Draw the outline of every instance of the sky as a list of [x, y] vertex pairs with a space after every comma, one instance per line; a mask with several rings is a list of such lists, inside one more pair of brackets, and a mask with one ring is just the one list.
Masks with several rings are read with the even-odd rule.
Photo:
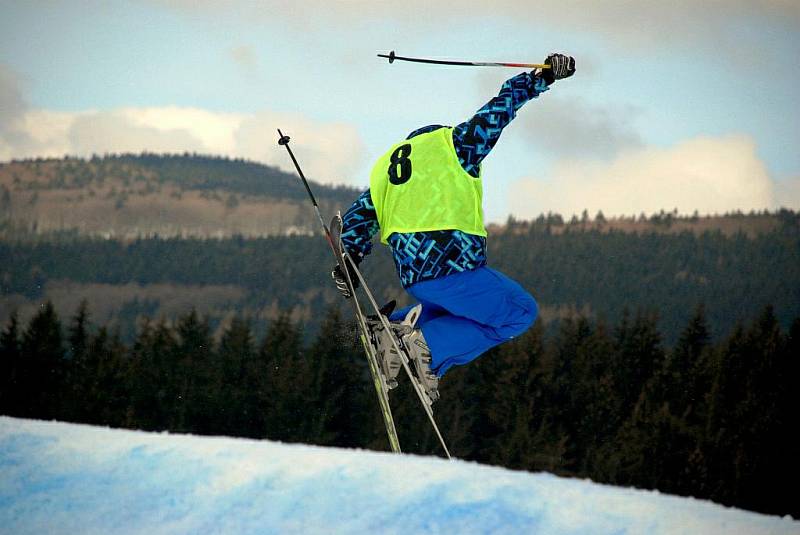
[[246, 158], [294, 171], [286, 154], [276, 145], [277, 127], [291, 136], [296, 155], [308, 176], [321, 182], [366, 188], [371, 165], [389, 146], [422, 125], [461, 123], [495, 95], [504, 81], [520, 71], [514, 69], [428, 66], [379, 60], [378, 53], [483, 61], [540, 62], [554, 50], [575, 56], [577, 72], [522, 108], [484, 164], [484, 204], [487, 221], [503, 221], [510, 215], [527, 219], [551, 211], [567, 216], [601, 210], [608, 216], [670, 211], [710, 213], [800, 207], [800, 64], [800, 4], [795, 0], [606, 0], [477, 1], [273, 0], [0, 1], [0, 161], [39, 156], [84, 156], [115, 152], [195, 152]]
[[79, 425], [0, 417], [0, 531], [21, 535], [46, 533], [159, 534], [230, 533], [243, 534], [436, 533], [472, 533], [573, 535], [640, 534], [768, 535], [797, 534], [800, 522], [787, 517], [769, 516], [721, 506], [707, 501], [665, 495], [655, 492], [601, 485], [585, 480], [561, 478], [549, 474], [512, 471], [470, 462], [385, 453], [284, 444], [276, 442], [127, 431]]

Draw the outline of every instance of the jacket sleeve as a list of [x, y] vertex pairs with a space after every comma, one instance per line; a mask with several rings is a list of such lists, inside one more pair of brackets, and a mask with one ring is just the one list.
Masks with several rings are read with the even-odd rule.
[[496, 144], [502, 131], [515, 117], [518, 110], [527, 102], [548, 89], [547, 85], [541, 77], [528, 72], [524, 72], [509, 79], [501, 86], [500, 93], [479, 109], [473, 117], [455, 127], [453, 133], [453, 139], [456, 152], [463, 168], [471, 175], [477, 177], [479, 173], [479, 165]]
[[371, 199], [370, 190], [366, 189], [354, 202], [343, 216], [343, 224], [341, 237], [344, 247], [354, 260], [358, 263], [371, 252], [372, 246], [371, 238], [379, 231], [377, 214]]

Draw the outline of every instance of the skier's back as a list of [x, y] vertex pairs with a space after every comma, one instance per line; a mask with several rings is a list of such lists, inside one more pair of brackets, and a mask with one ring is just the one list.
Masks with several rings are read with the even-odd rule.
[[[521, 334], [531, 326], [538, 314], [538, 307], [533, 297], [516, 282], [486, 265], [486, 231], [483, 224], [481, 163], [491, 150], [520, 107], [543, 92], [556, 80], [570, 76], [575, 72], [574, 58], [554, 53], [544, 61], [553, 68], [522, 73], [506, 81], [498, 94], [468, 120], [454, 127], [431, 125], [412, 132], [406, 139], [395, 144], [375, 163], [370, 178], [370, 187], [353, 204], [343, 217], [342, 244], [357, 264], [372, 250], [371, 237], [380, 230], [382, 242], [391, 246], [395, 264], [402, 285], [420, 304], [396, 312], [389, 318], [396, 322], [410, 315], [415, 328], [402, 336], [402, 341], [415, 365], [417, 375], [431, 398], [438, 399], [438, 379], [452, 366], [468, 363], [492, 347]], [[343, 275], [337, 266], [333, 274], [340, 289], [349, 296]], [[384, 362], [384, 369], [388, 375], [397, 375], [398, 363]], [[384, 359], [393, 359], [391, 352], [385, 352]]]

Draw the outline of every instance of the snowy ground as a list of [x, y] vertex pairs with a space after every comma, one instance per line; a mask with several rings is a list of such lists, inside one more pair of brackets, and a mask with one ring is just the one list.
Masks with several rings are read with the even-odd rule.
[[800, 522], [721, 507], [712, 503], [555, 477], [551, 475], [516, 472], [466, 462], [235, 439], [157, 434], [0, 417], [0, 534], [169, 533], [205, 534], [216, 533], [414, 533], [673, 534], [800, 534]]

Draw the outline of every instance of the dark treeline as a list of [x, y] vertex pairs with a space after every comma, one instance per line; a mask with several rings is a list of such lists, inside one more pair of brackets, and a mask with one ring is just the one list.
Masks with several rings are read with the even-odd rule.
[[[793, 437], [800, 391], [794, 387], [800, 353], [800, 319], [795, 319], [788, 332], [783, 331], [771, 306], [763, 309], [756, 319], [713, 339], [704, 307], [700, 306], [683, 329], [676, 344], [666, 347], [653, 313], [626, 313], [613, 325], [578, 316], [561, 320], [554, 334], [546, 334], [540, 323], [517, 340], [496, 348], [470, 365], [452, 370], [441, 382], [442, 400], [435, 407], [441, 428], [455, 456], [517, 469], [550, 472], [624, 486], [657, 489], [767, 513], [800, 515], [800, 505], [789, 490], [800, 475]], [[332, 308], [315, 339], [304, 344], [300, 327], [283, 315], [269, 324], [263, 339], [255, 339], [251, 322], [239, 316], [231, 321], [218, 341], [212, 338], [208, 322], [192, 310], [174, 323], [144, 321], [131, 344], [125, 344], [113, 330], [93, 324], [85, 303], [64, 325], [48, 302], [25, 326], [14, 315], [0, 334], [0, 413], [19, 417], [51, 419], [138, 429], [249, 437], [335, 446], [386, 449], [387, 443], [363, 356], [348, 323]], [[391, 399], [404, 451], [438, 455], [437, 443], [406, 381], [401, 383]]]
[[173, 325], [146, 320], [141, 324], [134, 343], [126, 346], [115, 331], [93, 325], [85, 301], [65, 327], [48, 301], [23, 329], [14, 314], [0, 336], [0, 361], [1, 365], [0, 412], [13, 416], [59, 420], [142, 429], [225, 435], [348, 446], [365, 445], [375, 433], [369, 419], [369, 382], [362, 377], [367, 367], [353, 357], [360, 354], [336, 310], [332, 310], [313, 345], [302, 346], [300, 329], [283, 314], [269, 325], [264, 339], [255, 340], [249, 319], [236, 316], [218, 341], [213, 340], [207, 320], [192, 310]]
[[[800, 214], [781, 212], [781, 226], [750, 238], [744, 232], [728, 236], [719, 231], [696, 234], [689, 231], [677, 234], [589, 230], [549, 220], [515, 224], [509, 231], [491, 237], [489, 263], [522, 283], [552, 315], [567, 309], [586, 310], [593, 317], [618, 322], [627, 306], [658, 309], [663, 334], [670, 344], [676, 342], [688, 311], [702, 302], [708, 306], [708, 320], [715, 333], [728, 333], [738, 321], [751, 321], [765, 305], [772, 304], [784, 329], [800, 314]], [[84, 238], [30, 242], [0, 241], [0, 297], [16, 294], [42, 301], [47, 281], [73, 281], [83, 283], [128, 284], [170, 283], [180, 285], [234, 285], [247, 289], [244, 301], [231, 304], [233, 311], [258, 310], [275, 300], [281, 308], [306, 307], [314, 318], [328, 305], [339, 301], [329, 278], [330, 254], [319, 235], [244, 239], [139, 239], [131, 242]], [[388, 248], [378, 247], [363, 265], [374, 292], [387, 298], [399, 297], [394, 268]], [[133, 332], [133, 324], [122, 331]]]

